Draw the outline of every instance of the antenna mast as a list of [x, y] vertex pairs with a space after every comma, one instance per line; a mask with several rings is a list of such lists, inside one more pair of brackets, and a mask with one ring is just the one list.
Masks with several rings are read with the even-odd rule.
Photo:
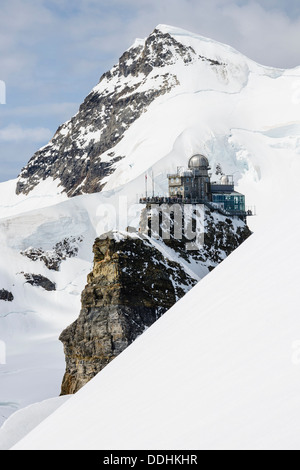
[[148, 196], [148, 191], [147, 176], [147, 172], [145, 175], [145, 191], [146, 199]]
[[152, 168], [152, 196], [154, 199], [155, 191], [155, 184], [153, 170]]

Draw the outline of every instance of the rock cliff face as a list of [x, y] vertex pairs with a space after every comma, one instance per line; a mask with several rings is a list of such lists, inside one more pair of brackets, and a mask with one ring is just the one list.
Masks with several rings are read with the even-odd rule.
[[153, 240], [129, 234], [125, 237], [119, 234], [111, 235], [104, 239], [96, 239], [94, 246], [94, 269], [88, 277], [88, 283], [82, 294], [82, 308], [78, 319], [61, 334], [60, 339], [64, 345], [66, 360], [66, 370], [63, 380], [61, 394], [71, 394], [77, 391], [100, 371], [171, 307], [205, 275], [211, 270], [250, 235], [248, 227], [241, 221], [228, 219], [208, 211], [206, 215], [207, 234], [203, 248], [197, 251], [185, 251], [185, 240]]
[[137, 238], [130, 238], [118, 241], [108, 238], [96, 240], [94, 246], [94, 267], [92, 272], [88, 277], [88, 283], [82, 294], [82, 308], [79, 318], [61, 334], [60, 339], [64, 344], [67, 366], [62, 386], [62, 394], [74, 393], [102, 369], [151, 325], [181, 297], [185, 291], [195, 285], [196, 281], [186, 274], [179, 264], [168, 260], [147, 241]]

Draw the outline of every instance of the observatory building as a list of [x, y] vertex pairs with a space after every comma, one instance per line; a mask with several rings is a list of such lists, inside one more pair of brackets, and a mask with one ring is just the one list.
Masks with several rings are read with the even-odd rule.
[[209, 205], [209, 203], [213, 206], [218, 207], [229, 213], [236, 214], [240, 214], [245, 213], [245, 196], [234, 189], [233, 175], [222, 176], [219, 182], [211, 182], [211, 176], [209, 172], [210, 168], [208, 159], [203, 155], [197, 154], [192, 156], [189, 160], [187, 169], [182, 168], [178, 168], [177, 173], [168, 175], [169, 197], [178, 199], [184, 203], [203, 203]]
[[168, 196], [155, 196], [153, 184], [153, 192], [152, 197], [148, 197], [147, 184], [147, 175], [146, 178], [146, 196], [139, 200], [141, 204], [145, 204], [150, 208], [152, 203], [160, 205], [165, 204], [171, 205], [176, 204], [203, 204], [211, 210], [215, 210], [224, 215], [229, 216], [238, 217], [246, 221], [246, 217], [255, 215], [256, 211], [245, 207], [245, 196], [239, 192], [235, 191], [233, 177], [232, 175], [222, 175], [219, 181], [211, 181], [210, 165], [207, 157], [201, 154], [195, 154], [189, 158], [188, 164], [188, 168], [180, 167], [177, 168], [177, 173], [172, 174], [168, 174]]
[[190, 199], [200, 199], [204, 201], [211, 201], [210, 181], [210, 177], [208, 173], [210, 169], [208, 159], [202, 155], [198, 154], [193, 156], [189, 159], [188, 170], [178, 169], [177, 174], [168, 175], [169, 187], [169, 197], [180, 197]]

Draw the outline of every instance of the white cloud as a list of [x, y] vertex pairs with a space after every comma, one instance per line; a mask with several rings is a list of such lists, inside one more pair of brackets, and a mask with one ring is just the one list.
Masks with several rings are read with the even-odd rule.
[[14, 124], [6, 126], [5, 128], [0, 129], [0, 141], [9, 142], [9, 141], [14, 142], [22, 141], [39, 142], [48, 142], [52, 136], [52, 132], [48, 129], [40, 127], [34, 128], [23, 128]]

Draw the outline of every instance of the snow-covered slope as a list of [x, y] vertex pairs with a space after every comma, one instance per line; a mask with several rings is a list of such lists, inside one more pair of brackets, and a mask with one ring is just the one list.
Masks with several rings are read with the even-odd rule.
[[[58, 340], [59, 333], [75, 319], [80, 309], [80, 295], [91, 267], [92, 259], [91, 247], [96, 233], [84, 204], [73, 200], [44, 209], [40, 209], [0, 220], [0, 287], [13, 295], [13, 301], [0, 301], [0, 339], [6, 343], [6, 364], [0, 365], [1, 394], [0, 403], [0, 419], [1, 423], [15, 410], [41, 400], [59, 395], [61, 379], [64, 367], [63, 349]], [[48, 290], [51, 285], [55, 284], [56, 290]], [[36, 253], [41, 253], [41, 258], [35, 258]]]
[[8, 419], [0, 430], [0, 450], [8, 450], [21, 439], [29, 433], [33, 429], [56, 410], [60, 406], [69, 399], [68, 395], [50, 399], [30, 405], [22, 409], [15, 413]]
[[300, 329], [298, 282], [300, 274], [300, 255], [297, 249], [300, 232], [300, 224], [289, 211], [275, 217], [250, 238], [181, 300], [141, 337], [64, 405], [17, 445], [16, 449], [230, 449], [299, 449], [300, 401], [299, 369], [300, 365], [299, 333]]

